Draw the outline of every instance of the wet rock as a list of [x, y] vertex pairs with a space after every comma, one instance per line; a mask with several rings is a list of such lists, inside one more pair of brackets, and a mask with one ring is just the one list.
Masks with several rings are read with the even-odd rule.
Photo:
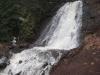
[[48, 64], [47, 61], [43, 66], [44, 69]]
[[3, 69], [10, 63], [8, 58], [4, 56], [3, 55], [0, 59], [0, 69]]
[[22, 73], [20, 72], [15, 75], [20, 75]]
[[8, 75], [13, 75], [12, 71], [11, 73], [11, 68], [8, 73]]
[[22, 62], [22, 60], [20, 60], [19, 63], [20, 65]]
[[83, 0], [83, 4], [84, 2], [83, 7], [83, 27], [82, 28], [83, 32], [87, 33], [86, 34], [98, 32], [96, 31], [100, 30], [100, 26], [99, 28], [100, 24], [100, 17], [99, 19], [100, 15], [100, 0]]

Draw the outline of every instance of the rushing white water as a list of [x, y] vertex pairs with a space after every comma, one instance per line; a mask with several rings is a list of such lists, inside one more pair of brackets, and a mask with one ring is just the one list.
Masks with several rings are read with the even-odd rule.
[[53, 18], [52, 20], [44, 31], [41, 36], [36, 42], [36, 43], [41, 45], [46, 44], [43, 46], [50, 48], [59, 49], [63, 49], [67, 50], [65, 49], [69, 50], [75, 48], [79, 46], [78, 40], [79, 36], [78, 33], [79, 35], [80, 28], [82, 24], [81, 21], [82, 23], [81, 19], [82, 21], [81, 16], [82, 16], [82, 12], [81, 8], [82, 10], [82, 5], [81, 1], [77, 1], [73, 3], [67, 3], [59, 9], [57, 13]]
[[20, 53], [16, 54], [14, 54], [10, 60], [10, 64], [3, 70], [1, 75], [32, 75], [49, 75], [49, 72], [52, 66], [53, 65], [54, 65], [58, 62], [62, 55], [62, 52], [58, 49], [65, 50], [69, 50], [75, 48], [79, 46], [78, 39], [79, 41], [79, 34], [82, 23], [82, 2], [80, 1], [77, 1], [73, 2], [67, 3], [58, 10], [56, 14], [53, 18], [52, 20], [43, 32], [39, 39], [36, 42], [36, 44], [40, 45], [44, 45], [40, 47], [39, 46], [35, 47], [34, 47], [31, 49], [25, 50]]

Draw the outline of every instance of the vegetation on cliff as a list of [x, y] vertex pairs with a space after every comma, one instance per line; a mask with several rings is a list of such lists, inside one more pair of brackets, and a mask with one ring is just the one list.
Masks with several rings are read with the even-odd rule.
[[59, 0], [23, 0], [17, 1], [19, 0], [0, 0], [0, 42], [7, 42], [11, 41], [11, 40], [15, 35], [19, 41], [27, 41], [35, 39], [37, 36], [37, 32], [40, 30], [41, 26], [41, 20], [45, 18], [55, 5], [57, 5], [58, 2], [59, 4]]

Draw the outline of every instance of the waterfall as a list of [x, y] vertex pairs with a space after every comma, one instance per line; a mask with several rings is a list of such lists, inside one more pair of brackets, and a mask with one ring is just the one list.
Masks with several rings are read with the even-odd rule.
[[58, 49], [63, 49], [67, 50], [65, 49], [69, 50], [75, 48], [79, 46], [78, 40], [79, 36], [78, 34], [79, 34], [80, 29], [82, 22], [81, 24], [82, 20], [81, 22], [82, 9], [81, 11], [82, 3], [81, 5], [80, 1], [76, 1], [78, 2], [71, 3], [67, 3], [58, 10], [56, 14], [53, 18], [51, 22], [50, 21], [49, 26], [48, 24], [46, 28], [42, 33], [42, 34], [38, 40], [35, 42], [39, 45], [41, 45], [49, 48]]
[[75, 48], [79, 46], [79, 35], [80, 29], [82, 25], [82, 1], [76, 1], [72, 2], [68, 2], [59, 9], [56, 14], [52, 19], [44, 30], [41, 34], [40, 38], [34, 43], [38, 45], [37, 46], [30, 49], [25, 50], [20, 53], [15, 54], [11, 57], [10, 62], [10, 63], [0, 74], [1, 75], [49, 75], [50, 70], [54, 64], [55, 65], [58, 62], [63, 54], [63, 50], [69, 50]]

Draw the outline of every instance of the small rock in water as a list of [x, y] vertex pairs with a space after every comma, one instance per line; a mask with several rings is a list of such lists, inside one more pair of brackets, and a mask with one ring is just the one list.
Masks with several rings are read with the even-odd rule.
[[20, 60], [19, 63], [20, 65], [22, 62], [22, 60]]
[[22, 73], [20, 72], [15, 75], [20, 75]]

